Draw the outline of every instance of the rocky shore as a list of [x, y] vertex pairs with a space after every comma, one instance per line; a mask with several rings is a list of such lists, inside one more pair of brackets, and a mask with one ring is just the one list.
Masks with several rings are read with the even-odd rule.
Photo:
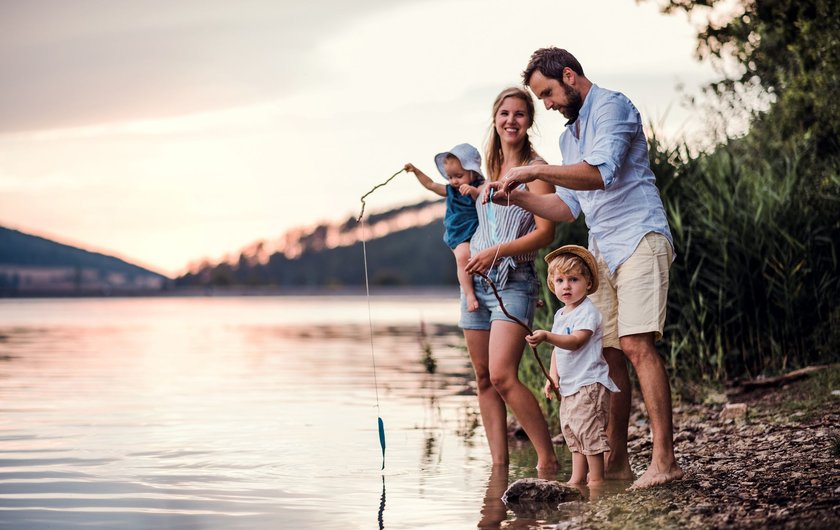
[[[675, 406], [675, 446], [678, 460], [686, 475], [682, 481], [644, 490], [604, 494], [585, 502], [559, 504], [558, 509], [569, 514], [555, 526], [559, 529], [597, 528], [602, 529], [626, 529], [677, 528], [681, 529], [840, 528], [840, 388], [830, 388], [838, 382], [837, 367], [823, 375], [790, 384], [783, 388], [714, 396], [705, 404]], [[651, 445], [646, 416], [638, 405], [631, 419], [630, 438], [631, 467], [638, 476], [650, 460]]]

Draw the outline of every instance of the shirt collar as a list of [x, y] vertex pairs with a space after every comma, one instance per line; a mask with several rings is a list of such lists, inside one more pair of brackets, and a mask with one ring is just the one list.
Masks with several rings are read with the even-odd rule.
[[566, 125], [567, 127], [572, 126], [577, 122], [585, 122], [588, 116], [588, 114], [592, 106], [592, 101], [595, 95], [600, 89], [597, 85], [593, 83], [583, 102], [583, 104], [575, 121], [568, 122]]

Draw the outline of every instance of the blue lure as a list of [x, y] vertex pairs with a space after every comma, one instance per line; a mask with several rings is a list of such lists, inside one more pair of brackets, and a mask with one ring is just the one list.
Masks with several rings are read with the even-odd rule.
[[384, 470], [385, 460], [385, 454], [386, 444], [385, 439], [384, 424], [382, 418], [378, 416], [378, 426], [379, 438], [382, 454], [382, 465], [381, 469]]

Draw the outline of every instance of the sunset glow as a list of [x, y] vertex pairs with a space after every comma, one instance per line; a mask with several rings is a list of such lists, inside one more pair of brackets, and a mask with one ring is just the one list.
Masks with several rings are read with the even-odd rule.
[[[108, 252], [172, 276], [185, 271], [189, 263], [206, 258], [217, 260], [259, 240], [278, 240], [287, 229], [346, 218], [357, 212], [359, 196], [409, 161], [433, 173], [432, 155], [461, 141], [483, 146], [491, 100], [500, 89], [520, 82], [519, 73], [533, 50], [546, 45], [564, 46], [575, 52], [596, 84], [626, 92], [637, 104], [644, 117], [670, 136], [700, 130], [698, 116], [680, 106], [679, 83], [690, 93], [714, 75], [694, 60], [695, 31], [685, 17], [661, 15], [653, 3], [599, 1], [581, 6], [567, 2], [532, 1], [519, 22], [511, 24], [508, 2], [389, 2], [373, 0], [351, 11], [319, 2], [297, 7], [275, 2], [83, 3], [91, 9], [57, 3], [47, 10], [38, 2], [0, 7], [0, 67], [5, 72], [0, 94], [0, 225]], [[408, 175], [402, 175], [370, 200], [372, 211], [433, 198]], [[534, 141], [546, 160], [560, 162], [556, 141], [563, 121], [540, 109]], [[596, 40], [584, 24], [560, 23], [568, 19], [587, 20], [608, 10]]]

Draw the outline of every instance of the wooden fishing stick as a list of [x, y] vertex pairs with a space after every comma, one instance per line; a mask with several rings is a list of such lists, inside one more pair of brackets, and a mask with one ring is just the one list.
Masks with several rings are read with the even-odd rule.
[[377, 189], [386, 185], [397, 176], [405, 170], [404, 168], [398, 171], [382, 183], [375, 186], [361, 197], [361, 205], [362, 203], [360, 214], [357, 219], [357, 222], [361, 222], [364, 214], [366, 204], [365, 199]]
[[[488, 276], [481, 272], [477, 271], [474, 273], [480, 276], [489, 283], [500, 305], [502, 312], [510, 319], [525, 329], [529, 335], [533, 334], [533, 330], [521, 320], [508, 312], [494, 283]], [[546, 378], [550, 383], [553, 391], [558, 400], [558, 404], [561, 400], [561, 396], [558, 388], [553, 381], [550, 376], [538, 354], [537, 349], [529, 344], [530, 347], [540, 367]]]

